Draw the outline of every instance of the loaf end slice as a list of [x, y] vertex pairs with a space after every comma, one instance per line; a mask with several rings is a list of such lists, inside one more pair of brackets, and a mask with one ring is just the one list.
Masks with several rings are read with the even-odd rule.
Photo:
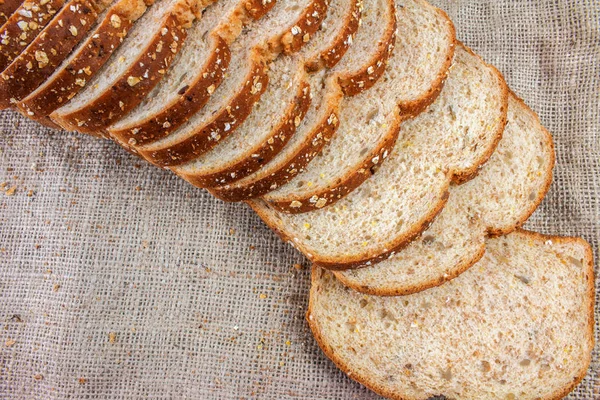
[[589, 366], [594, 345], [594, 283], [593, 258], [590, 246], [582, 239], [545, 236], [520, 230], [507, 236], [488, 240], [486, 255], [474, 267], [456, 279], [441, 286], [414, 295], [395, 297], [378, 297], [358, 293], [340, 283], [331, 272], [314, 268], [307, 320], [320, 347], [349, 377], [388, 398], [407, 400], [424, 400], [434, 398], [465, 399], [558, 399], [568, 394], [583, 378]]
[[456, 277], [471, 267], [484, 255], [487, 236], [510, 233], [523, 224], [535, 210], [546, 194], [552, 181], [552, 170], [555, 158], [551, 135], [543, 127], [535, 114], [520, 100], [511, 95], [508, 111], [508, 124], [496, 150], [490, 159], [482, 168], [478, 176], [464, 185], [451, 187], [449, 201], [436, 220], [421, 236], [391, 258], [371, 267], [349, 271], [336, 272], [338, 280], [360, 292], [384, 296], [407, 295], [440, 285]]

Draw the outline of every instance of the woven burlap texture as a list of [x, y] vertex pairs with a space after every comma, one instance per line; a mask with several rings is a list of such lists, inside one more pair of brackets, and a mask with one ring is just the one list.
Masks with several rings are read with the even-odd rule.
[[[165, 171], [148, 165], [109, 142], [77, 134], [54, 132], [7, 110], [0, 117], [0, 183], [7, 182], [0, 193], [0, 399], [145, 399], [190, 398], [194, 399], [285, 398], [370, 399], [377, 396], [344, 376], [318, 349], [305, 322], [310, 267], [302, 256], [269, 231], [246, 205], [222, 203]], [[544, 233], [584, 236], [599, 254], [600, 229], [600, 3], [596, 0], [442, 0], [435, 2], [454, 19], [459, 38], [502, 71], [513, 90], [531, 106], [554, 135], [558, 157], [554, 183], [547, 198], [526, 226]], [[600, 399], [600, 352], [596, 350], [590, 373], [569, 399]]]

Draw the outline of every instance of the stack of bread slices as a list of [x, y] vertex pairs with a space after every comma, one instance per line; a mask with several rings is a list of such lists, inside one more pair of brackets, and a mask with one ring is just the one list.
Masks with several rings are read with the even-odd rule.
[[552, 139], [533, 112], [509, 89], [500, 73], [456, 39], [455, 28], [446, 13], [421, 0], [7, 0], [0, 4], [0, 107], [13, 109], [48, 126], [110, 138], [132, 152], [227, 201], [246, 201], [274, 231], [314, 262], [308, 321], [322, 350], [352, 378], [385, 396], [401, 399], [555, 399], [568, 393], [586, 374], [593, 346], [593, 272], [590, 246], [580, 239], [544, 236], [519, 229], [543, 199], [550, 185], [555, 158]]

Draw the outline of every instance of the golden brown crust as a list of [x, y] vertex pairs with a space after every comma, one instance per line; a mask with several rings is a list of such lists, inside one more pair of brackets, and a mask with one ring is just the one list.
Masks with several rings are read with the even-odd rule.
[[313, 0], [305, 10], [303, 16], [299, 18], [293, 26], [279, 38], [274, 38], [269, 41], [269, 46], [274, 55], [282, 52], [286, 54], [291, 54], [300, 50], [304, 44], [310, 40], [315, 32], [319, 30], [324, 19], [327, 13], [327, 0]]
[[12, 106], [32, 92], [48, 78], [60, 64], [64, 61], [71, 51], [87, 33], [97, 18], [96, 6], [91, 0], [72, 0], [67, 7], [63, 7], [30, 44], [0, 75], [0, 109]]
[[303, 145], [299, 147], [298, 151], [290, 157], [284, 165], [275, 172], [263, 178], [255, 180], [243, 186], [229, 185], [225, 185], [217, 187], [209, 188], [210, 193], [221, 200], [233, 202], [249, 200], [263, 195], [272, 190], [279, 185], [286, 183], [302, 171], [329, 141], [339, 126], [339, 108], [342, 97], [341, 92], [338, 91], [334, 92], [329, 92], [323, 107], [326, 107], [326, 112], [320, 113], [323, 117], [322, 120], [315, 124], [315, 127], [305, 140]]
[[376, 173], [394, 147], [400, 131], [401, 124], [403, 119], [399, 113], [394, 112], [393, 119], [387, 121], [388, 129], [380, 143], [365, 157], [360, 166], [336, 181], [334, 186], [325, 188], [317, 192], [311, 192], [310, 196], [287, 196], [284, 200], [278, 201], [273, 201], [266, 199], [273, 208], [279, 211], [292, 214], [298, 214], [318, 210], [336, 202], [354, 190], [370, 177]]
[[[327, 344], [315, 319], [311, 317], [314, 307], [314, 296], [313, 291], [318, 289], [317, 280], [318, 267], [313, 266], [311, 276], [311, 292], [306, 318], [309, 326], [317, 343], [324, 353], [338, 368], [352, 379], [378, 394], [387, 398], [399, 400], [426, 400], [425, 398], [419, 399], [404, 397], [400, 394], [392, 392], [380, 386], [366, 377], [356, 374], [352, 366], [345, 362], [342, 358], [337, 355], [331, 346]], [[573, 242], [577, 242], [586, 247], [587, 263], [587, 271], [586, 271], [588, 291], [588, 301], [587, 314], [589, 319], [587, 336], [589, 348], [594, 348], [594, 324], [595, 294], [594, 275], [593, 254], [590, 244], [579, 238], [574, 238], [542, 235], [538, 233], [518, 229], [518, 233], [545, 241], [550, 240], [567, 244]], [[546, 398], [540, 398], [540, 400], [557, 400], [561, 399], [573, 390], [584, 378], [591, 362], [591, 354], [586, 352], [586, 359], [581, 364], [581, 370], [571, 384]]]
[[159, 166], [178, 166], [190, 161], [216, 146], [248, 117], [254, 105], [266, 89], [268, 82], [267, 68], [263, 65], [260, 59], [251, 58], [248, 62], [251, 64], [250, 71], [246, 77], [246, 82], [231, 101], [228, 106], [223, 108], [213, 116], [212, 120], [196, 128], [192, 134], [185, 139], [168, 147], [155, 150], [150, 150], [142, 148], [137, 149], [140, 155], [152, 163]]
[[[60, 112], [60, 109], [51, 114], [52, 119], [67, 130], [85, 133], [101, 133], [107, 127], [138, 105], [160, 80], [167, 70], [186, 37], [186, 30], [181, 24], [176, 13], [171, 13], [164, 18], [162, 28], [158, 29], [147, 48], [113, 86], [94, 100], [83, 107], [67, 114]], [[116, 62], [124, 62], [124, 60], [116, 60]]]
[[19, 108], [27, 113], [29, 118], [36, 119], [48, 116], [77, 94], [86, 84], [102, 67], [121, 43], [133, 25], [134, 21], [141, 16], [142, 12], [136, 11], [141, 7], [145, 8], [143, 1], [139, 0], [122, 0], [109, 10], [104, 18], [96, 28], [93, 35], [89, 37], [77, 56], [55, 75], [18, 104]]
[[23, 2], [23, 0], [4, 0], [0, 5], [0, 25], [6, 23], [10, 17], [19, 7]]
[[113, 126], [108, 128], [109, 134], [124, 146], [131, 146], [135, 148], [152, 143], [165, 137], [186, 122], [190, 117], [207, 103], [215, 89], [221, 84], [229, 65], [231, 57], [229, 46], [220, 36], [213, 36], [214, 46], [204, 65], [204, 73], [197, 73], [197, 79], [179, 91], [180, 97], [170, 104], [166, 104], [158, 113], [151, 115], [143, 122], [117, 129]]
[[363, 5], [362, 0], [356, 0], [346, 14], [346, 21], [343, 25], [343, 30], [339, 32], [328, 48], [323, 50], [317, 54], [311, 59], [306, 62], [305, 68], [310, 72], [314, 72], [326, 68], [332, 69], [341, 59], [351, 45], [355, 34], [360, 25], [361, 16]]
[[26, 0], [11, 16], [5, 24], [0, 28], [0, 70], [4, 70], [37, 36], [64, 5], [64, 0], [50, 0], [42, 5], [42, 2], [37, 0]]
[[339, 271], [360, 268], [373, 265], [393, 256], [422, 234], [431, 224], [444, 207], [449, 197], [448, 191], [449, 183], [437, 194], [438, 199], [436, 207], [429, 211], [429, 213], [422, 217], [422, 220], [403, 235], [394, 238], [391, 242], [379, 245], [377, 248], [369, 250], [357, 256], [323, 257], [315, 255], [296, 242], [286, 233], [279, 229], [278, 224], [271, 218], [271, 214], [264, 212], [264, 206], [259, 204], [254, 201], [247, 202], [264, 222], [285, 241], [291, 244], [304, 254], [311, 262], [320, 267], [333, 271]]
[[257, 20], [261, 18], [275, 5], [277, 0], [247, 0], [244, 5], [246, 11], [253, 19]]
[[388, 12], [392, 17], [388, 22], [388, 26], [382, 39], [377, 44], [378, 50], [370, 61], [362, 68], [351, 73], [339, 74], [338, 79], [343, 91], [346, 96], [354, 96], [372, 87], [381, 77], [385, 71], [389, 59], [393, 52], [395, 45], [397, 30], [397, 24], [395, 4], [393, 0], [388, 0], [387, 3], [389, 8]]
[[295, 97], [285, 112], [285, 116], [279, 124], [271, 130], [271, 133], [265, 141], [252, 149], [247, 149], [245, 157], [219, 171], [204, 175], [196, 174], [186, 174], [176, 170], [176, 173], [184, 179], [196, 186], [201, 187], [208, 187], [227, 184], [243, 178], [251, 174], [273, 159], [288, 142], [295, 132], [297, 127], [304, 118], [310, 105], [310, 86], [305, 79], [299, 86]]

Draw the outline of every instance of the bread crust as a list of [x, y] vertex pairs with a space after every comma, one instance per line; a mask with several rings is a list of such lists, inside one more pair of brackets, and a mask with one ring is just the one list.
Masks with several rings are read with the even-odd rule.
[[378, 49], [373, 58], [368, 61], [361, 69], [347, 73], [340, 73], [337, 78], [343, 91], [346, 96], [353, 96], [371, 88], [381, 77], [385, 71], [389, 58], [394, 50], [397, 31], [397, 20], [394, 0], [388, 0], [387, 3], [389, 9], [388, 11], [392, 17], [388, 22], [383, 38], [377, 43]]
[[77, 56], [49, 80], [21, 101], [18, 106], [30, 118], [39, 121], [49, 115], [77, 94], [86, 84], [102, 67], [122, 42], [137, 19], [142, 15], [146, 8], [142, 0], [121, 0], [107, 12], [104, 18], [96, 28], [93, 35], [89, 37]]
[[179, 8], [175, 7], [163, 20], [161, 29], [157, 30], [152, 40], [136, 61], [121, 76], [114, 85], [99, 96], [82, 107], [66, 114], [59, 109], [50, 115], [53, 120], [67, 130], [91, 134], [97, 134], [106, 137], [104, 129], [138, 105], [160, 80], [170, 65], [186, 37], [187, 14], [182, 3], [178, 3]]
[[302, 146], [285, 162], [283, 166], [273, 173], [265, 177], [254, 180], [250, 183], [242, 186], [228, 185], [224, 185], [216, 187], [208, 188], [209, 192], [219, 199], [230, 202], [235, 202], [248, 200], [264, 195], [282, 182], [286, 182], [290, 180], [299, 173], [321, 150], [329, 141], [337, 129], [339, 125], [338, 111], [343, 94], [339, 90], [328, 92], [326, 99], [323, 105], [327, 111], [320, 114], [322, 118], [307, 137]]
[[279, 124], [271, 130], [269, 137], [264, 142], [260, 143], [253, 148], [247, 149], [243, 157], [233, 161], [228, 165], [221, 169], [204, 175], [192, 173], [188, 174], [176, 169], [175, 172], [184, 179], [196, 186], [203, 188], [207, 187], [224, 185], [246, 177], [259, 169], [275, 157], [288, 142], [295, 132], [298, 125], [303, 120], [310, 105], [310, 84], [305, 79], [299, 84], [297, 92], [293, 100], [287, 107], [285, 112], [285, 116]]
[[12, 63], [0, 74], [0, 109], [16, 105], [17, 101], [22, 99], [32, 92], [46, 80], [53, 72], [68, 56], [71, 51], [87, 33], [97, 18], [102, 9], [91, 0], [71, 0], [65, 8], [64, 6], [22, 53], [14, 59]]
[[229, 47], [225, 40], [216, 35], [212, 35], [213, 47], [208, 58], [204, 64], [203, 70], [190, 85], [179, 92], [180, 96], [172, 102], [163, 106], [159, 112], [149, 116], [143, 121], [120, 128], [112, 126], [107, 129], [110, 135], [124, 146], [130, 146], [134, 148], [152, 143], [165, 137], [182, 125], [196, 112], [202, 108], [208, 101], [214, 89], [220, 85], [229, 66], [231, 55]]
[[[475, 265], [484, 255], [487, 247], [483, 241], [476, 253], [463, 257], [460, 264], [455, 268], [436, 280], [410, 287], [396, 288], [392, 287], [386, 288], [373, 287], [365, 285], [361, 285], [356, 282], [349, 279], [342, 274], [334, 272], [336, 278], [340, 280], [344, 285], [362, 293], [379, 296], [400, 296], [414, 294], [435, 287], [439, 286], [454, 279]], [[543, 130], [545, 139], [545, 144], [550, 150], [550, 155], [551, 159], [546, 168], [542, 173], [546, 178], [542, 184], [542, 187], [537, 196], [527, 208], [523, 210], [521, 214], [515, 222], [505, 227], [498, 227], [488, 226], [484, 229], [486, 238], [506, 235], [519, 230], [522, 225], [527, 221], [543, 201], [549, 190], [553, 179], [553, 169], [556, 159], [552, 137], [548, 130], [542, 126], [538, 116], [518, 97], [511, 92], [511, 96], [518, 101], [521, 106], [526, 108], [538, 121], [539, 127]]]
[[6, 23], [10, 17], [17, 9], [23, 2], [23, 0], [4, 0], [0, 5], [0, 25]]
[[[347, 363], [337, 355], [333, 349], [324, 338], [316, 321], [311, 316], [314, 309], [314, 303], [312, 292], [316, 287], [316, 267], [313, 266], [311, 277], [311, 294], [306, 315], [306, 319], [309, 326], [317, 343], [323, 352], [338, 368], [352, 379], [378, 394], [387, 398], [398, 400], [428, 400], [424, 398], [419, 398], [405, 397], [400, 394], [392, 392], [380, 386], [366, 377], [356, 374], [352, 366]], [[587, 337], [589, 348], [594, 348], [594, 330], [595, 318], [594, 314], [595, 302], [594, 268], [593, 261], [593, 252], [591, 246], [581, 238], [549, 236], [529, 231], [518, 229], [518, 232], [534, 239], [543, 240], [550, 240], [567, 244], [577, 242], [585, 247], [588, 261], [586, 265], [587, 269], [588, 299], [588, 304], [586, 312], [589, 320]], [[576, 377], [571, 384], [559, 390], [546, 398], [540, 398], [540, 400], [560, 400], [573, 390], [584, 378], [591, 362], [591, 354], [587, 353], [586, 358], [581, 365], [581, 369]]]
[[293, 26], [279, 38], [272, 38], [268, 44], [270, 51], [274, 54], [284, 53], [289, 55], [297, 52], [311, 39], [313, 34], [319, 30], [326, 15], [328, 4], [328, 0], [313, 0], [305, 10], [303, 17], [299, 18]]
[[63, 6], [65, 2], [64, 0], [50, 0], [42, 6], [39, 0], [27, 0], [22, 3], [8, 19], [6, 23], [0, 28], [0, 37], [2, 38], [0, 42], [0, 70], [4, 70], [37, 36]]
[[325, 68], [332, 69], [341, 59], [351, 45], [356, 32], [360, 25], [361, 16], [363, 5], [363, 0], [356, 0], [346, 14], [345, 21], [343, 28], [337, 35], [328, 48], [323, 50], [307, 61], [305, 67], [307, 71], [314, 72]]

